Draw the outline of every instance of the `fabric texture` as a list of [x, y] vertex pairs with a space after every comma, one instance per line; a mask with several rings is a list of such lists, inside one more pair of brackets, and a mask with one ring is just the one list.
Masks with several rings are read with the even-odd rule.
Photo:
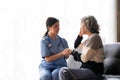
[[117, 43], [104, 44], [105, 57], [104, 64], [105, 69], [104, 74], [115, 75], [120, 75], [120, 43], [119, 42]]
[[67, 67], [67, 63], [65, 57], [63, 56], [53, 61], [51, 61], [49, 62], [44, 59], [47, 55], [48, 56], [52, 55], [57, 54], [62, 51], [66, 48], [68, 48], [68, 45], [66, 40], [65, 39], [58, 36], [57, 37], [55, 40], [49, 37], [50, 36], [45, 36], [41, 41], [41, 46], [40, 44], [41, 52], [42, 60], [39, 66], [40, 74], [40, 80], [58, 80], [59, 69], [62, 67]]
[[51, 55], [56, 54], [62, 51], [66, 48], [68, 48], [68, 45], [65, 39], [61, 38], [58, 36], [56, 40], [52, 40], [49, 36], [44, 37], [41, 41], [41, 54], [43, 59], [40, 65], [41, 67], [50, 69], [51, 67], [51, 69], [56, 68], [63, 67], [67, 66], [66, 59], [63, 57], [60, 58], [54, 61], [48, 62], [47, 63], [44, 59], [45, 56], [47, 56]]
[[[120, 80], [120, 42], [115, 42], [117, 43], [110, 43], [104, 44], [104, 52], [105, 56], [104, 63], [104, 70], [105, 68], [104, 73], [102, 77], [101, 76], [96, 79], [85, 79], [88, 80]], [[73, 66], [75, 65], [79, 65], [78, 61], [76, 61], [72, 58], [74, 57], [68, 57], [71, 59], [68, 59], [67, 64], [71, 64], [67, 66], [71, 68], [77, 68], [75, 67]], [[80, 67], [76, 67], [78, 68]]]
[[93, 34], [85, 41], [84, 41], [82, 45], [80, 44], [76, 49], [76, 50], [81, 52], [82, 53], [81, 58], [83, 62], [92, 61], [99, 62], [103, 62], [104, 57], [104, 53], [102, 41], [99, 35], [97, 34]]

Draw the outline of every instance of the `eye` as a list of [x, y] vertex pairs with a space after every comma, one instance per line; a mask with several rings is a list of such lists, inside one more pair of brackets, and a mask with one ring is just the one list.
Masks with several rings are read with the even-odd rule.
[[56, 25], [52, 28], [59, 28], [59, 25]]

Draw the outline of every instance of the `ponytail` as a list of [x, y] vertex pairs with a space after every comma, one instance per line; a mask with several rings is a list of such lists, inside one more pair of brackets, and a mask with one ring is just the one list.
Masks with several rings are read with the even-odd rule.
[[47, 36], [48, 34], [48, 30], [47, 30], [44, 35], [43, 37]]

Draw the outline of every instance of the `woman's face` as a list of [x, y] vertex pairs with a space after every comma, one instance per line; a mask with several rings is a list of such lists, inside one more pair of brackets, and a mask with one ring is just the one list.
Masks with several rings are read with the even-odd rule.
[[80, 30], [82, 34], [86, 34], [86, 27], [84, 23], [82, 21]]
[[59, 22], [57, 22], [50, 27], [49, 28], [49, 32], [55, 35], [57, 35], [59, 31]]

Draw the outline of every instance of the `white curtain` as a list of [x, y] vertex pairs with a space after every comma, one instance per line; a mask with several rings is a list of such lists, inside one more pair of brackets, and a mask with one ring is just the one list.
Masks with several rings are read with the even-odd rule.
[[0, 3], [0, 80], [39, 80], [39, 71], [38, 67], [41, 60], [40, 49], [40, 41], [42, 37], [46, 30], [45, 22], [47, 18], [47, 17], [52, 16], [58, 18], [60, 21], [60, 30], [59, 35], [63, 37], [67, 40], [70, 47], [71, 48], [73, 48], [73, 44], [76, 37], [79, 31], [80, 27], [80, 21], [81, 17], [88, 15], [94, 15], [97, 19], [101, 27], [101, 34], [100, 34], [102, 38], [104, 43], [111, 42], [115, 42], [116, 40], [116, 21], [115, 14], [116, 14], [115, 10], [116, 0], [1, 0]]

